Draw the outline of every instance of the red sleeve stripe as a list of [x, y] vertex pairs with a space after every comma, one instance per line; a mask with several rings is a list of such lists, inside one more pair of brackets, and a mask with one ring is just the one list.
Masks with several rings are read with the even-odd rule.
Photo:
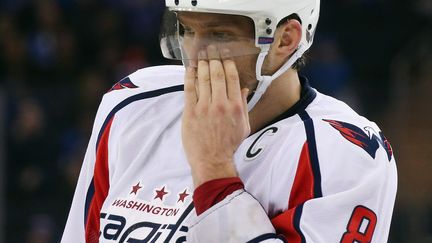
[[92, 184], [89, 189], [93, 186], [93, 195], [87, 195], [88, 198], [91, 198], [86, 215], [85, 235], [86, 243], [99, 243], [100, 215], [101, 208], [108, 194], [109, 186], [108, 156], [108, 145], [110, 130], [113, 119], [112, 117], [106, 125], [101, 136], [97, 147], [96, 154], [96, 159]]
[[[109, 188], [108, 173], [108, 167], [107, 148], [109, 132], [111, 127], [112, 120], [116, 113], [128, 105], [136, 101], [155, 97], [174, 92], [179, 92], [184, 90], [184, 85], [176, 85], [178, 86], [173, 86], [156, 90], [140, 93], [127, 98], [114, 107], [108, 115], [103, 124], [99, 132], [96, 144], [96, 151], [95, 172], [86, 194], [84, 213], [84, 226], [86, 230], [86, 238], [88, 233], [87, 229], [94, 229], [94, 235], [97, 230], [97, 238], [99, 238], [99, 215], [95, 216], [93, 214], [100, 212], [100, 208], [105, 200]], [[90, 218], [97, 219], [97, 224], [90, 227], [87, 225], [92, 222]], [[107, 160], [104, 162], [99, 162], [104, 148], [106, 151], [106, 155], [101, 157]], [[99, 206], [99, 212], [93, 207], [96, 202]], [[96, 179], [97, 170], [100, 178]], [[97, 193], [99, 196], [96, 200], [94, 196]], [[89, 242], [98, 242], [96, 241], [86, 241]], [[97, 165], [106, 163], [104, 165]], [[102, 171], [106, 168], [106, 171]], [[102, 185], [104, 189], [101, 188]]]
[[272, 219], [272, 221], [277, 233], [284, 235], [289, 243], [305, 243], [306, 241], [300, 227], [300, 222], [303, 210], [303, 206], [305, 202], [314, 198], [322, 197], [321, 180], [321, 176], [315, 137], [314, 125], [312, 120], [306, 111], [302, 111], [299, 115], [303, 121], [307, 139], [302, 148], [295, 176], [288, 203], [288, 210]]
[[305, 243], [306, 241], [304, 236], [300, 229], [300, 220], [302, 213], [303, 208], [303, 204], [301, 204], [296, 207], [288, 210], [270, 220], [275, 228], [277, 234], [284, 237], [285, 241], [292, 243]]
[[303, 208], [303, 203], [308, 200], [314, 198], [314, 175], [312, 169], [308, 142], [305, 142], [303, 146], [298, 164], [296, 173], [289, 200], [288, 210], [272, 219], [272, 223], [275, 228], [277, 233], [282, 235], [291, 243], [304, 243], [305, 239], [300, 229], [300, 220]]
[[320, 168], [317, 150], [315, 135], [314, 125], [313, 121], [307, 112], [303, 110], [299, 115], [303, 121], [305, 128], [307, 139], [309, 154], [309, 162], [313, 176], [314, 181], [313, 182], [313, 191], [314, 193], [312, 198], [317, 198], [322, 197], [321, 178]]
[[289, 209], [293, 208], [310, 199], [314, 198], [314, 182], [315, 182], [311, 164], [308, 142], [305, 142], [303, 146], [297, 168], [295, 177], [291, 191], [289, 199], [288, 208]]

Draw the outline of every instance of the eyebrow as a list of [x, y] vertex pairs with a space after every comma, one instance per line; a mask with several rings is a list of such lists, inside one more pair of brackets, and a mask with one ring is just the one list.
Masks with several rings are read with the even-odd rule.
[[[218, 20], [212, 19], [206, 22], [196, 20], [192, 18], [190, 18], [193, 22], [193, 24], [197, 25], [200, 27], [212, 27], [229, 26], [233, 24], [233, 22], [230, 18], [230, 20]], [[185, 24], [184, 21], [184, 17], [178, 15], [178, 19], [181, 24]], [[183, 21], [182, 19], [183, 17]]]

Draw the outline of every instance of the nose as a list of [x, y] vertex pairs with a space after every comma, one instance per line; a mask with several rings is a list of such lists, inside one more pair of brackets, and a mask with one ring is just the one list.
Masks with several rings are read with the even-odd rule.
[[199, 52], [202, 50], [206, 50], [208, 45], [212, 43], [207, 36], [199, 33], [195, 33], [193, 37], [186, 37], [183, 43], [183, 48], [185, 52], [186, 59], [188, 59], [189, 64], [192, 65], [197, 65], [198, 60], [203, 58], [204, 57], [199, 57]]

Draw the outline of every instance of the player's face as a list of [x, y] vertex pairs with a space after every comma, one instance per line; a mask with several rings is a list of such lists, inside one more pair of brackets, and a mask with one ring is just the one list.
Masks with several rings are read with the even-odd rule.
[[255, 68], [257, 56], [260, 50], [255, 45], [254, 25], [252, 20], [246, 17], [241, 16], [217, 14], [180, 12], [178, 14], [180, 33], [182, 40], [182, 47], [189, 60], [189, 65], [196, 66], [196, 60], [204, 57], [198, 57], [199, 50], [206, 50], [208, 45], [215, 45], [221, 53], [224, 49], [228, 49], [231, 53], [231, 57], [236, 63], [239, 74], [242, 87], [255, 88], [256, 83]]

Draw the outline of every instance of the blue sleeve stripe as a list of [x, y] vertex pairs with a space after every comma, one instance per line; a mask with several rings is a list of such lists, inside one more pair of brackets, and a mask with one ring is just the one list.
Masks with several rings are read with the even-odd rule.
[[280, 242], [287, 242], [283, 236], [280, 236], [274, 233], [265, 233], [267, 234], [263, 234], [249, 241], [246, 242], [249, 243], [258, 243], [266, 240], [273, 239], [278, 239], [282, 241]]
[[108, 115], [103, 124], [98, 136], [96, 147], [97, 148], [99, 144], [101, 136], [102, 136], [104, 129], [113, 116], [119, 111], [128, 105], [136, 101], [155, 97], [174, 92], [183, 91], [184, 89], [184, 85], [176, 85], [178, 86], [173, 86], [156, 90], [146, 92], [137, 94], [127, 98], [114, 107]]
[[322, 197], [321, 178], [320, 169], [317, 151], [315, 135], [313, 120], [310, 117], [306, 111], [302, 111], [304, 112], [299, 113], [299, 115], [303, 121], [305, 128], [307, 139], [308, 145], [310, 149], [309, 151], [311, 160], [311, 165], [314, 177], [314, 198], [317, 198]]

